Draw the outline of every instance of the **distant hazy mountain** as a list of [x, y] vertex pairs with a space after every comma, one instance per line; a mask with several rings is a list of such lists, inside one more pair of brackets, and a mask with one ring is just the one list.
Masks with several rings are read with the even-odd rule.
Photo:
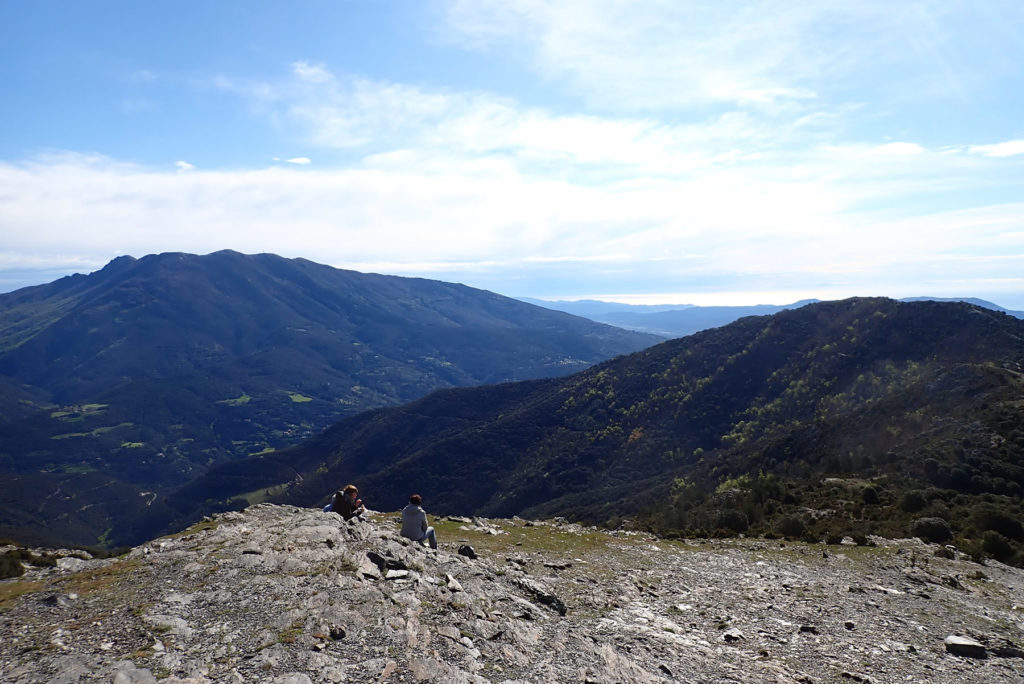
[[977, 298], [948, 298], [926, 297], [913, 297], [911, 298], [904, 298], [900, 300], [905, 302], [928, 301], [951, 302], [960, 302], [967, 303], [993, 310], [1003, 312], [1018, 318], [1024, 318], [1024, 311], [1020, 311], [1010, 310], [988, 301]]
[[[802, 300], [788, 305], [725, 306], [667, 305], [633, 305], [596, 300], [550, 301], [522, 297], [523, 301], [589, 318], [593, 320], [630, 329], [668, 337], [681, 337], [703, 330], [728, 324], [745, 316], [773, 314], [783, 310], [798, 308], [819, 301], [815, 299]], [[1024, 312], [1009, 310], [987, 301], [975, 298], [949, 298], [918, 297], [903, 299], [899, 301], [931, 301], [964, 302], [1009, 314], [1024, 319]]]
[[658, 339], [456, 284], [345, 271], [303, 260], [225, 251], [203, 256], [174, 253], [116, 259], [100, 271], [0, 295], [0, 533], [50, 532], [70, 541], [93, 541], [111, 525], [111, 516], [131, 514], [168, 487], [182, 485], [215, 463], [294, 443], [347, 415], [373, 407], [410, 401], [435, 389], [569, 374], [602, 360], [648, 346]]
[[436, 513], [540, 517], [559, 515], [586, 521], [615, 523], [621, 517], [636, 516], [658, 531], [781, 533], [817, 537], [869, 534], [907, 535], [915, 518], [941, 518], [965, 546], [1024, 562], [1024, 412], [1024, 321], [969, 304], [855, 299], [814, 304], [770, 316], [752, 317], [616, 359], [570, 377], [439, 392], [405, 406], [383, 409], [346, 419], [313, 440], [280, 453], [220, 467], [161, 503], [165, 515], [201, 509], [203, 497], [274, 496], [285, 502], [315, 506], [341, 483], [356, 482], [373, 508], [393, 511], [413, 489], [428, 496]]
[[552, 309], [566, 312], [575, 315], [592, 318], [609, 314], [627, 312], [643, 314], [696, 308], [695, 305], [687, 304], [647, 305], [632, 305], [615, 302], [588, 299], [574, 300], [546, 300], [524, 297], [520, 300], [530, 303]]
[[672, 305], [632, 305], [594, 300], [562, 301], [546, 301], [524, 297], [523, 301], [589, 318], [593, 320], [633, 330], [646, 332], [670, 338], [686, 336], [699, 331], [728, 324], [745, 316], [770, 315], [786, 309], [797, 308], [819, 300], [804, 300], [787, 305], [720, 306]]

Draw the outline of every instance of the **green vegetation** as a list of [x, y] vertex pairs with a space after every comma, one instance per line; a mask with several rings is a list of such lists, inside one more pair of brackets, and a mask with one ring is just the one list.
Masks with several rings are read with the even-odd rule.
[[293, 403], [304, 403], [314, 401], [311, 397], [306, 396], [296, 392], [287, 392], [289, 397]]
[[50, 417], [61, 419], [67, 421], [78, 420], [101, 413], [109, 406], [106, 404], [93, 403], [64, 407], [62, 409], [50, 412]]
[[65, 591], [76, 593], [85, 598], [94, 593], [109, 592], [110, 588], [131, 580], [131, 576], [140, 567], [140, 560], [120, 560], [104, 567], [83, 570], [70, 576], [63, 587]]
[[938, 527], [916, 529], [933, 540], [942, 538], [977, 556], [1024, 563], [1023, 519], [1024, 425], [1020, 396], [1024, 396], [1024, 322], [966, 305], [931, 303], [902, 304], [888, 300], [849, 300], [820, 304], [762, 319], [747, 319], [607, 363], [567, 379], [443, 392], [406, 406], [350, 418], [318, 438], [290, 450], [216, 468], [193, 491], [226, 500], [236, 493], [286, 485], [272, 500], [310, 505], [342, 482], [355, 481], [376, 508], [401, 507], [411, 479], [431, 483], [426, 505], [431, 512], [543, 518], [559, 515], [615, 527], [628, 517], [656, 533], [672, 537], [750, 535], [778, 536], [836, 543], [847, 537], [866, 545], [869, 534], [898, 537], [914, 534], [915, 520], [936, 519]]
[[5, 579], [15, 577], [19, 577], [24, 574], [24, 569], [20, 558], [9, 552], [0, 555], [0, 579]]
[[248, 404], [252, 400], [251, 396], [243, 392], [239, 397], [232, 399], [227, 399], [218, 401], [215, 403], [230, 406], [242, 406]]
[[8, 602], [24, 594], [38, 591], [46, 585], [41, 581], [31, 581], [17, 580], [19, 581], [5, 582], [0, 583], [0, 611], [3, 610]]
[[67, 433], [49, 436], [51, 440], [60, 440], [81, 437], [95, 437], [106, 434], [110, 431], [132, 427], [133, 423], [127, 422], [115, 425], [98, 427], [88, 432]]

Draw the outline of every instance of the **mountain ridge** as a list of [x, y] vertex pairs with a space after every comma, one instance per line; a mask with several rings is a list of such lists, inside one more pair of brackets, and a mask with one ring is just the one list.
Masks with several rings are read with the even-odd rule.
[[966, 304], [856, 299], [816, 304], [762, 318], [752, 317], [603, 363], [570, 377], [490, 388], [447, 390], [406, 405], [344, 420], [311, 441], [278, 453], [217, 468], [166, 504], [177, 511], [199, 504], [203, 485], [231, 497], [267, 496], [274, 501], [312, 505], [345, 482], [357, 481], [365, 497], [385, 508], [399, 506], [410, 487], [429, 490], [439, 513], [568, 518], [613, 525], [632, 516], [664, 534], [765, 533], [814, 537], [873, 533], [904, 536], [918, 517], [940, 517], [967, 547], [1011, 561], [1024, 559], [1024, 531], [1008, 521], [1021, 514], [1024, 442], [1019, 397], [1024, 389], [1024, 321]]
[[[0, 494], [4, 521], [36, 519], [32, 532], [50, 536], [62, 528], [76, 543], [104, 543], [121, 508], [130, 516], [144, 508], [152, 493], [183, 485], [213, 464], [290, 444], [360, 410], [413, 400], [434, 389], [565, 374], [604, 359], [641, 348], [659, 339], [555, 312], [459, 284], [340, 270], [301, 259], [223, 251], [204, 256], [176, 253], [117, 258], [98, 271], [0, 295], [0, 386], [13, 390], [0, 404], [0, 483], [9, 494]], [[14, 495], [30, 484], [33, 491], [47, 491], [47, 508], [28, 507]], [[22, 525], [0, 524], [0, 533], [17, 536], [29, 531]], [[86, 499], [77, 483], [96, 493]]]

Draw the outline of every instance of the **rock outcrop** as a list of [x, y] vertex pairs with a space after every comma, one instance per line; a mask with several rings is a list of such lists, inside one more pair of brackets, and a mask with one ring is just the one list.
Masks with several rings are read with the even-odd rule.
[[[0, 682], [45, 682], [265, 682], [284, 684], [315, 682], [806, 682], [1020, 682], [1024, 676], [1024, 571], [994, 563], [982, 567], [965, 559], [933, 556], [933, 548], [916, 540], [878, 541], [876, 547], [817, 546], [753, 539], [670, 542], [631, 532], [605, 532], [558, 522], [436, 520], [441, 547], [437, 552], [398, 537], [394, 515], [371, 514], [368, 520], [344, 522], [334, 514], [290, 507], [262, 505], [209, 519], [180, 534], [156, 540], [114, 560], [76, 559], [0, 582]], [[472, 544], [476, 558], [457, 552]]]

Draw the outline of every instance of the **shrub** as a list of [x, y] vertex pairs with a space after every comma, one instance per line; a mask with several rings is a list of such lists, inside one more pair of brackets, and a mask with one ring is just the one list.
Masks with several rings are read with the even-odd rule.
[[25, 570], [20, 560], [14, 555], [10, 553], [0, 554], [0, 579], [5, 579], [14, 577], [18, 577], [24, 574]]
[[748, 529], [749, 523], [746, 515], [741, 511], [733, 509], [721, 510], [718, 516], [717, 526], [736, 533], [744, 532]]
[[865, 504], [873, 505], [879, 503], [880, 499], [880, 490], [874, 486], [868, 486], [862, 492], [862, 499]]
[[805, 523], [799, 516], [793, 515], [782, 517], [775, 526], [775, 531], [782, 536], [789, 538], [799, 538], [806, 534], [807, 530]]
[[915, 513], [923, 509], [928, 503], [922, 490], [909, 490], [902, 495], [899, 506], [904, 512]]
[[948, 522], [941, 518], [926, 517], [914, 520], [911, 527], [911, 535], [919, 538], [926, 542], [938, 543], [942, 543], [952, 538], [952, 531]]
[[1024, 527], [1016, 516], [990, 505], [983, 505], [973, 510], [972, 521], [979, 531], [995, 531], [1005, 537], [1019, 541], [1024, 541]]
[[993, 558], [1007, 564], [1011, 564], [1014, 560], [1017, 554], [1017, 550], [1013, 542], [1003, 535], [996, 531], [992, 530], [988, 530], [983, 534], [981, 546], [982, 550]]

